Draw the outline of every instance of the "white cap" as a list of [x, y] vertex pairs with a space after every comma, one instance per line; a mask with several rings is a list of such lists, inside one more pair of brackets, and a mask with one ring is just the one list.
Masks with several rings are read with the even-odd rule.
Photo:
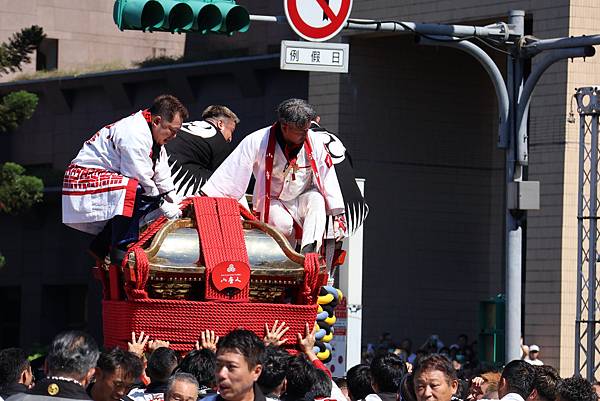
[[540, 350], [539, 346], [537, 345], [531, 345], [529, 348], [529, 352], [539, 352]]

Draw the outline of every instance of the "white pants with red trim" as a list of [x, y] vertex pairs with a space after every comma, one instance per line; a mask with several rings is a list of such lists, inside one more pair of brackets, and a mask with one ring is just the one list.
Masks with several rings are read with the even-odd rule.
[[270, 204], [269, 219], [269, 224], [275, 227], [283, 233], [287, 238], [293, 247], [296, 242], [294, 226], [294, 220], [302, 229], [301, 248], [309, 244], [316, 242], [318, 251], [322, 243], [326, 225], [326, 219], [325, 202], [323, 197], [319, 191], [313, 189], [303, 193], [293, 200], [288, 201], [284, 201], [277, 199], [272, 199]]

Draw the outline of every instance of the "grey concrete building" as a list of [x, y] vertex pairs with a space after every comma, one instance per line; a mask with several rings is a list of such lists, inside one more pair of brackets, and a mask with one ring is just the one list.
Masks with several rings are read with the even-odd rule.
[[[13, 160], [28, 166], [42, 165], [57, 171], [63, 170], [83, 140], [99, 126], [136, 109], [162, 91], [174, 91], [195, 110], [208, 103], [224, 102], [231, 105], [244, 121], [237, 132], [242, 135], [270, 122], [274, 103], [288, 96], [307, 97], [321, 113], [323, 125], [338, 133], [351, 152], [358, 174], [366, 179], [366, 196], [372, 210], [365, 227], [363, 342], [376, 342], [381, 332], [390, 331], [396, 340], [411, 337], [417, 347], [433, 332], [450, 344], [463, 332], [474, 340], [479, 332], [479, 302], [503, 292], [504, 152], [496, 147], [497, 109], [493, 87], [482, 67], [471, 57], [450, 48], [417, 46], [409, 35], [344, 32], [338, 39], [350, 43], [350, 71], [345, 75], [279, 72], [277, 57], [256, 57], [277, 52], [280, 39], [296, 38], [286, 26], [255, 22], [248, 33], [226, 37], [186, 35], [185, 44], [169, 34], [118, 33], [104, 5], [101, 37], [112, 38], [111, 46], [134, 46], [144, 41], [142, 53], [151, 55], [154, 47], [185, 50], [187, 55], [201, 60], [234, 56], [239, 58], [193, 65], [185, 80], [179, 79], [185, 66], [57, 80], [3, 85], [1, 91], [23, 88], [41, 93], [41, 104], [33, 119], [2, 139], [2, 160]], [[545, 73], [534, 95], [530, 119], [530, 154], [529, 179], [541, 182], [541, 210], [528, 213], [524, 258], [523, 333], [525, 342], [542, 347], [541, 359], [560, 368], [562, 375], [573, 373], [576, 263], [577, 127], [566, 123], [570, 99], [575, 87], [593, 84], [600, 71], [597, 59], [558, 63]], [[59, 197], [50, 193], [44, 206], [21, 218], [1, 218], [0, 242], [10, 264], [0, 273], [1, 305], [20, 305], [21, 314], [11, 309], [12, 320], [2, 320], [5, 328], [19, 331], [17, 338], [23, 345], [46, 340], [43, 328], [83, 324], [99, 333], [99, 290], [88, 274], [89, 261], [83, 253], [86, 238], [60, 225]], [[596, 33], [600, 9], [593, 0], [449, 1], [355, 0], [351, 17], [481, 25], [505, 19], [510, 9], [526, 10], [529, 33], [542, 38]], [[284, 15], [281, 1], [258, 0], [245, 4], [252, 14]], [[54, 308], [76, 308], [77, 322], [61, 321]], [[506, 55], [487, 49], [503, 70]], [[83, 34], [65, 33], [76, 48]], [[86, 295], [87, 307], [75, 301]], [[0, 337], [0, 348], [9, 341]]]
[[40, 50], [33, 58], [33, 62], [24, 68], [24, 72], [30, 73], [38, 69], [56, 69], [76, 71], [86, 70], [92, 66], [107, 65], [124, 68], [149, 57], [166, 56], [180, 57], [183, 53], [185, 44], [185, 35], [145, 35], [141, 32], [131, 31], [121, 32], [112, 21], [113, 1], [26, 0], [24, 1], [3, 1], [0, 16], [0, 41], [5, 41], [15, 32], [35, 24], [43, 28], [47, 37]]

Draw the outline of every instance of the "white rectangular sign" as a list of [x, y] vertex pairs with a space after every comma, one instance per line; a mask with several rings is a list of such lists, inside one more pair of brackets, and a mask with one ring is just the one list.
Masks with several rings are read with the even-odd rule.
[[348, 73], [349, 48], [349, 44], [337, 43], [323, 43], [292, 41], [281, 41], [280, 69], [285, 70], [293, 70], [323, 72], [327, 72]]

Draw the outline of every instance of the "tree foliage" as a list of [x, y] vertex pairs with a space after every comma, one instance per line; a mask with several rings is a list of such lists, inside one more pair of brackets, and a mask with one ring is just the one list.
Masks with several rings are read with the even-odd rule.
[[24, 174], [25, 168], [15, 163], [7, 162], [0, 166], [0, 211], [10, 214], [16, 214], [27, 210], [37, 203], [42, 202], [43, 192], [43, 183], [40, 178]]
[[[37, 177], [25, 175], [25, 169], [16, 163], [8, 162], [0, 166], [0, 213], [15, 214], [27, 210], [37, 203], [42, 202], [43, 192], [43, 181]], [[21, 70], [21, 64], [31, 62], [30, 54], [38, 48], [45, 36], [41, 27], [34, 25], [29, 28], [25, 28], [11, 36], [8, 42], [0, 44], [0, 73], [4, 74]], [[38, 103], [37, 95], [23, 91], [18, 91], [6, 95], [0, 101], [0, 132], [5, 132], [15, 129], [24, 121], [32, 117]], [[4, 266], [6, 261], [4, 256], [0, 253], [0, 268]]]
[[46, 36], [43, 32], [42, 28], [36, 25], [34, 25], [28, 28], [24, 28], [19, 32], [13, 34], [7, 43], [0, 44], [0, 72], [4, 74], [21, 70], [21, 64], [31, 62], [30, 54], [38, 48], [42, 41]]
[[[21, 70], [21, 64], [31, 62], [30, 54], [38, 48], [45, 36], [41, 27], [34, 25], [12, 35], [8, 42], [0, 44], [0, 74], [4, 74]], [[18, 91], [4, 96], [0, 101], [0, 134], [15, 129], [24, 121], [30, 118], [33, 114], [38, 103], [38, 99], [37, 95], [23, 91]]]
[[[16, 163], [8, 162], [0, 166], [0, 213], [16, 214], [25, 211], [33, 206], [33, 205], [42, 201], [44, 184], [41, 179], [33, 176], [24, 175], [25, 169]], [[4, 266], [6, 261], [4, 256], [0, 252], [0, 269]]]
[[8, 94], [0, 99], [0, 132], [3, 133], [16, 129], [20, 124], [32, 116], [38, 104], [38, 95], [24, 91], [16, 91]]

